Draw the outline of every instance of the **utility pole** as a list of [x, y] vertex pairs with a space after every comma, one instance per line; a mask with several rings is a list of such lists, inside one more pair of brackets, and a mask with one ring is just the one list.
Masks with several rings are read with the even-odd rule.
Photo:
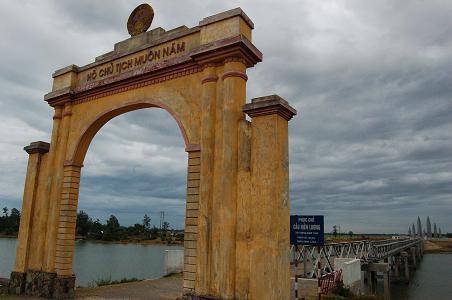
[[162, 233], [162, 228], [164, 220], [164, 211], [160, 211], [160, 229], [159, 227], [160, 231], [160, 236]]

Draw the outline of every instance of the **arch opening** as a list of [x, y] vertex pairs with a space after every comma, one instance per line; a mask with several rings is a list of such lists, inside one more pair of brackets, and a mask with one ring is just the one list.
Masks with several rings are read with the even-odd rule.
[[[186, 168], [186, 155], [183, 150], [184, 144], [180, 143], [180, 135], [165, 111], [150, 109], [145, 110], [140, 108], [118, 114], [118, 110], [102, 118], [103, 125], [94, 124], [96, 131], [86, 148], [84, 160], [85, 164], [79, 187], [78, 214], [82, 210], [92, 217], [92, 221], [98, 219], [103, 226], [104, 236], [91, 236], [90, 239], [106, 241], [122, 238], [136, 240], [141, 239], [140, 243], [154, 243], [157, 239], [168, 240], [167, 236], [162, 237], [164, 232], [170, 234], [170, 230], [162, 232], [159, 223], [160, 210], [165, 212], [165, 220], [176, 234], [170, 238], [176, 245], [173, 250], [183, 250], [183, 243], [175, 241], [184, 229], [185, 211], [185, 195], [186, 181], [184, 169]], [[155, 245], [147, 248], [133, 243], [126, 245], [97, 245], [75, 243], [73, 269], [79, 285], [84, 286], [103, 279], [120, 280], [124, 278], [149, 279], [163, 276], [163, 252], [167, 248], [157, 241]], [[152, 232], [140, 232], [151, 236], [144, 237], [139, 234], [145, 213], [151, 220], [150, 228]], [[96, 258], [96, 274], [86, 274], [85, 269], [89, 269], [90, 264], [86, 262]], [[107, 236], [115, 225], [111, 223], [113, 215], [121, 227], [115, 227], [121, 232], [115, 232], [115, 236]], [[153, 142], [154, 134], [161, 131], [163, 126], [168, 128]], [[162, 141], [165, 134], [170, 136], [169, 141]], [[101, 166], [101, 170], [92, 167], [98, 162]], [[137, 131], [131, 138], [127, 137], [133, 130]], [[157, 150], [155, 144], [162, 146]], [[148, 119], [154, 119], [151, 121], [142, 123]], [[136, 159], [128, 159], [132, 155]], [[91, 234], [98, 235], [94, 230]], [[105, 230], [110, 222], [110, 227]], [[174, 167], [175, 162], [178, 166]]]
[[75, 152], [71, 161], [72, 164], [82, 166], [87, 152], [92, 140], [98, 131], [113, 118], [128, 112], [149, 108], [157, 108], [162, 109], [169, 113], [177, 123], [185, 143], [185, 147], [189, 148], [191, 144], [190, 144], [187, 132], [181, 120], [171, 108], [160, 102], [143, 102], [127, 105], [109, 110], [96, 117], [94, 121], [86, 127], [76, 145]]

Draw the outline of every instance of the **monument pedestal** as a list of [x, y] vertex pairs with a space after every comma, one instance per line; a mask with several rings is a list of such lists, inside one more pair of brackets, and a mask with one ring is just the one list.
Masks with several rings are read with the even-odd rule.
[[59, 276], [54, 272], [49, 272], [30, 270], [26, 272], [12, 272], [11, 275], [8, 290], [10, 294], [23, 295], [47, 298], [66, 299], [70, 299], [75, 297], [74, 288], [75, 290], [75, 275], [69, 276]]

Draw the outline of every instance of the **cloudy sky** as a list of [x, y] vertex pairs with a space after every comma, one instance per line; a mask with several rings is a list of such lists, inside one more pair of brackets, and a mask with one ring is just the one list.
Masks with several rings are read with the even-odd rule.
[[[181, 25], [196, 26], [204, 17], [240, 6], [255, 23], [253, 42], [264, 54], [264, 62], [249, 70], [247, 98], [276, 93], [289, 101], [301, 114], [290, 122], [290, 181], [293, 214], [324, 214], [327, 230], [339, 223], [342, 231], [367, 232], [405, 232], [419, 214], [424, 221], [427, 215], [445, 231], [452, 231], [452, 1], [232, 1], [155, 1], [151, 3], [156, 13], [152, 27], [160, 26], [168, 30]], [[43, 95], [51, 90], [52, 71], [73, 63], [81, 66], [93, 61], [94, 57], [112, 50], [114, 43], [128, 38], [126, 22], [131, 10], [143, 1], [14, 1], [0, 0], [0, 207], [20, 207], [28, 155], [21, 149], [31, 141], [50, 140], [52, 110], [43, 100]], [[79, 208], [102, 220], [114, 213], [126, 225], [139, 221], [145, 212], [151, 215], [153, 224], [159, 224], [159, 211], [165, 211], [166, 218], [175, 228], [183, 225], [186, 163], [183, 140], [176, 124], [164, 110], [148, 109], [120, 116], [109, 122], [95, 138], [86, 157], [81, 186]]]

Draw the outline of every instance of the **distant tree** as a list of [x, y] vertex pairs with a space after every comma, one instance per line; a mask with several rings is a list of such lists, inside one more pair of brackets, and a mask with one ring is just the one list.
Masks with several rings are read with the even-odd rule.
[[96, 219], [92, 224], [88, 237], [93, 239], [98, 240], [102, 239], [104, 231], [104, 227], [106, 227], [102, 224], [101, 223], [99, 219]]
[[159, 229], [155, 226], [153, 226], [150, 233], [150, 239], [156, 239], [158, 237]]
[[165, 221], [164, 221], [162, 225], [162, 230], [165, 232], [169, 230], [170, 226], [169, 222]]
[[105, 240], [109, 241], [116, 240], [120, 240], [125, 237], [125, 236], [124, 232], [119, 223], [118, 219], [113, 215], [111, 215], [106, 224], [104, 233], [102, 239]]
[[164, 221], [162, 225], [161, 238], [162, 240], [166, 240], [167, 238], [167, 234], [170, 227], [170, 224], [166, 221]]
[[93, 223], [91, 218], [89, 217], [87, 213], [82, 210], [77, 214], [76, 225], [76, 231], [78, 235], [87, 236], [90, 230]]
[[0, 232], [5, 232], [7, 231], [8, 223], [8, 209], [9, 208], [5, 207], [3, 209], [3, 216], [0, 216]]
[[150, 237], [151, 225], [151, 218], [146, 214], [145, 214], [142, 221], [142, 224], [144, 228], [144, 232], [147, 239], [148, 238]]
[[14, 208], [11, 209], [11, 213], [7, 207], [3, 207], [3, 216], [0, 217], [0, 231], [9, 235], [17, 233], [19, 231], [20, 219], [20, 212], [18, 209]]
[[18, 209], [14, 208], [12, 208], [9, 218], [9, 222], [10, 232], [12, 233], [16, 233], [19, 231], [20, 219], [20, 212]]
[[349, 231], [348, 234], [351, 239], [353, 236], [353, 231]]
[[132, 226], [127, 227], [126, 230], [128, 235], [130, 236], [141, 237], [145, 234], [145, 230], [143, 225], [138, 223], [137, 223]]
[[334, 225], [333, 228], [332, 233], [335, 239], [337, 236], [338, 232], [337, 225]]

